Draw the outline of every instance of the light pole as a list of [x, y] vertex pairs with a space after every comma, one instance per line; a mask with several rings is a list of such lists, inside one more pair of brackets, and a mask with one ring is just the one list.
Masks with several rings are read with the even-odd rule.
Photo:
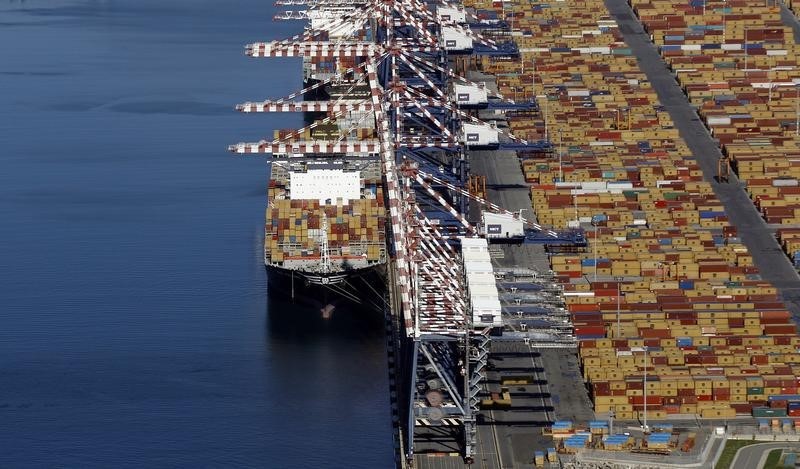
[[722, 44], [726, 44], [726, 18], [727, 0], [723, 1], [723, 5], [722, 28]]
[[577, 194], [574, 194], [573, 197], [574, 206], [575, 216], [575, 223], [578, 224], [579, 222], [578, 209]]
[[540, 95], [536, 95], [536, 98], [540, 98], [544, 99], [544, 138], [546, 141], [549, 140], [548, 127], [548, 94], [542, 94]]
[[559, 147], [558, 151], [559, 163], [559, 182], [563, 182], [563, 177], [562, 156], [562, 129], [559, 128], [558, 132], [559, 136]]
[[632, 111], [631, 113], [632, 108], [626, 107], [622, 109], [624, 109], [626, 113], [627, 118], [626, 119], [626, 130], [630, 131], [631, 129]]
[[624, 278], [620, 276], [615, 276], [614, 279], [617, 284], [617, 307], [616, 312], [617, 334], [617, 338], [621, 338], [621, 327], [620, 312], [621, 306], [620, 308], [621, 294], [621, 282]]
[[613, 406], [609, 413], [609, 435], [613, 435], [614, 434], [613, 429], [613, 423], [615, 416], [615, 406]]
[[800, 83], [795, 83], [794, 86], [794, 135], [800, 135]]
[[597, 221], [593, 218], [591, 222], [594, 228], [593, 243], [592, 241], [593, 246], [594, 258], [594, 282], [597, 282], [597, 247], [598, 243], [597, 236], [598, 230], [597, 232], [598, 225]]
[[748, 63], [748, 32], [749, 28], [745, 26], [744, 33], [744, 45], [743, 43], [744, 51], [744, 64], [745, 76], [747, 75]]
[[647, 417], [647, 371], [648, 364], [647, 359], [647, 347], [645, 344], [644, 349], [644, 370], [643, 383], [644, 391], [643, 389], [644, 399], [644, 406], [643, 429], [644, 433], [647, 434], [648, 432]]

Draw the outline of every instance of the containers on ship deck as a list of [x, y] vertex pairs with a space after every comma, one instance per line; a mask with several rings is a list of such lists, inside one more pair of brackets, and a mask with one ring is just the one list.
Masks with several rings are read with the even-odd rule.
[[321, 229], [323, 213], [327, 220], [327, 242], [334, 260], [357, 259], [365, 259], [372, 264], [385, 257], [385, 209], [383, 205], [382, 186], [376, 182], [365, 182], [364, 192], [375, 196], [344, 203], [340, 200], [329, 203], [306, 199], [294, 200], [289, 197], [289, 190], [277, 180], [273, 179], [270, 184], [268, 196], [269, 205], [266, 212], [265, 237], [265, 252], [271, 262], [282, 262], [288, 259], [311, 259], [320, 258]]

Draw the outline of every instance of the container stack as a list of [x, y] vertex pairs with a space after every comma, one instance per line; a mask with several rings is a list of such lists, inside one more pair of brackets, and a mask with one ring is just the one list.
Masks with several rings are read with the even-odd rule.
[[648, 435], [646, 440], [648, 449], [663, 450], [669, 449], [669, 444], [672, 437], [671, 433], [652, 433]]
[[[680, 136], [600, 0], [549, 3], [513, 7], [516, 40], [523, 51], [522, 62], [482, 60], [483, 69], [497, 75], [501, 94], [518, 99], [537, 99], [541, 111], [537, 118], [513, 117], [509, 123], [516, 135], [532, 139], [548, 137], [556, 146], [556, 156], [526, 155], [522, 162], [527, 181], [532, 184], [532, 205], [539, 223], [557, 228], [593, 223], [586, 233], [590, 244], [584, 253], [551, 255], [551, 266], [562, 286], [578, 339], [585, 378], [590, 384], [596, 412], [615, 411], [618, 419], [638, 419], [647, 399], [648, 417], [656, 419], [672, 414], [693, 414], [716, 419], [751, 413], [754, 407], [766, 406], [769, 396], [797, 391], [800, 373], [799, 339], [792, 318], [771, 284], [761, 279], [751, 257], [688, 148]], [[661, 29], [684, 28], [680, 3], [665, 1], [656, 16], [665, 18]], [[783, 47], [764, 47], [760, 60], [797, 59], [793, 43]], [[783, 91], [773, 89], [772, 103], [761, 109], [783, 123], [779, 102], [795, 104]], [[794, 145], [793, 127], [770, 126], [783, 150]], [[784, 29], [764, 35], [791, 40]], [[764, 101], [765, 91], [759, 88], [747, 96]], [[699, 28], [705, 37], [717, 37], [714, 28]], [[471, 0], [467, 5], [491, 9], [484, 1]], [[781, 196], [790, 194], [779, 187], [770, 183], [771, 191]], [[728, 2], [729, 8], [746, 9], [735, 2]], [[786, 50], [787, 54], [766, 53], [771, 50]]]
[[[779, 4], [764, 2], [725, 1], [683, 3], [664, 0], [632, 0], [632, 5], [666, 61], [675, 73], [688, 98], [698, 111], [741, 180], [747, 183], [748, 193], [766, 221], [771, 224], [800, 224], [800, 138], [797, 127], [800, 96], [800, 49], [796, 43], [791, 29], [781, 22]], [[793, 247], [786, 252], [794, 261], [797, 250]]]
[[564, 451], [567, 453], [574, 453], [582, 449], [586, 448], [591, 441], [591, 435], [584, 433], [576, 434], [569, 437], [564, 440], [563, 445]]
[[574, 433], [574, 427], [572, 421], [563, 420], [554, 422], [551, 428], [552, 430], [552, 434], [554, 438], [566, 438]]
[[609, 430], [609, 423], [606, 421], [589, 421], [589, 429], [591, 434], [596, 437], [601, 437], [604, 435], [608, 434]]
[[333, 259], [337, 261], [366, 259], [369, 264], [381, 262], [386, 257], [385, 240], [385, 210], [383, 203], [382, 185], [376, 180], [365, 180], [362, 192], [370, 197], [356, 200], [350, 200], [345, 203], [340, 199], [321, 204], [319, 200], [291, 199], [289, 190], [280, 178], [272, 177], [268, 191], [269, 206], [266, 211], [265, 240], [266, 261], [273, 263], [282, 263], [288, 260], [307, 260], [312, 261], [321, 257], [320, 244], [323, 237], [321, 231], [323, 213], [327, 219], [327, 243]]
[[534, 462], [537, 467], [543, 467], [545, 462], [545, 453], [542, 451], [538, 451], [538, 450], [534, 452]]
[[613, 435], [608, 435], [603, 438], [603, 445], [604, 449], [614, 451], [620, 451], [624, 450], [628, 448], [632, 445], [633, 441], [632, 437], [628, 435], [618, 434]]
[[502, 311], [487, 242], [485, 238], [461, 238], [462, 253], [465, 273], [469, 295], [469, 302], [472, 315], [472, 322], [474, 328], [497, 327], [502, 327]]
[[800, 269], [800, 229], [796, 228], [783, 228], [776, 231], [777, 236], [785, 253], [789, 256], [795, 268]]

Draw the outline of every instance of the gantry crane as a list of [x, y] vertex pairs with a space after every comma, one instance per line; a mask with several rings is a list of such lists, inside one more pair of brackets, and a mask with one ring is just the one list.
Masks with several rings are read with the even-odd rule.
[[[313, 78], [303, 90], [281, 99], [239, 104], [236, 109], [245, 113], [278, 112], [314, 113], [321, 118], [305, 127], [270, 140], [232, 145], [229, 150], [243, 154], [268, 154], [275, 158], [298, 158], [326, 155], [353, 158], [380, 158], [390, 230], [393, 288], [405, 334], [405, 363], [407, 370], [405, 413], [406, 456], [413, 459], [417, 427], [454, 424], [463, 440], [464, 458], [472, 461], [476, 437], [475, 414], [488, 354], [489, 329], [475, 327], [464, 293], [466, 289], [458, 239], [478, 235], [478, 230], [463, 215], [470, 199], [501, 213], [501, 208], [464, 189], [468, 174], [468, 149], [548, 150], [549, 142], [528, 142], [475, 117], [471, 108], [536, 111], [535, 102], [516, 103], [453, 71], [449, 64], [452, 56], [465, 54], [516, 57], [519, 53], [514, 43], [498, 41], [476, 31], [503, 28], [496, 22], [486, 29], [471, 26], [478, 22], [461, 8], [444, 3], [431, 4], [413, 0], [279, 0], [280, 5], [304, 5], [308, 10], [280, 15], [275, 19], [308, 19], [310, 24], [303, 33], [287, 40], [249, 44], [245, 51], [250, 57], [303, 57], [306, 75]], [[308, 139], [317, 127], [344, 122], [336, 139]], [[562, 234], [529, 222], [530, 227], [546, 239], [557, 240]], [[375, 131], [368, 137], [353, 134], [365, 121]], [[324, 97], [306, 102], [300, 98], [312, 95]]]

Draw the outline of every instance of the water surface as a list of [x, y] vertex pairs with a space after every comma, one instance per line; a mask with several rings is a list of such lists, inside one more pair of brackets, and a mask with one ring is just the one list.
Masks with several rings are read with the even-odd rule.
[[254, 0], [0, 0], [0, 467], [147, 467], [384, 468], [393, 465], [384, 340], [380, 321], [351, 310], [326, 323], [296, 305], [268, 300], [261, 254], [266, 168], [263, 160], [234, 158], [225, 152], [227, 144], [266, 137], [275, 127], [301, 126], [301, 116], [244, 116], [231, 111], [236, 102], [282, 97], [301, 87], [298, 59], [249, 59], [243, 55], [244, 43], [288, 37], [299, 32], [300, 23], [272, 23], [272, 1]]

